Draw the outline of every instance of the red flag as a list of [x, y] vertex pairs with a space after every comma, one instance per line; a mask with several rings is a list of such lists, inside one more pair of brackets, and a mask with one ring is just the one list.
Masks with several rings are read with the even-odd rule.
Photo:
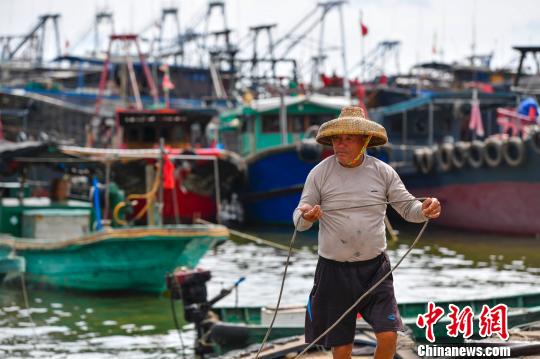
[[482, 137], [483, 137], [485, 133], [481, 116], [479, 101], [476, 99], [472, 100], [471, 116], [469, 124], [469, 129], [473, 130], [477, 136]]
[[368, 27], [363, 24], [365, 23], [361, 22], [360, 24], [361, 28], [361, 34], [362, 36], [366, 36], [368, 33]]
[[164, 90], [171, 90], [175, 88], [174, 84], [171, 82], [170, 77], [168, 74], [165, 74], [163, 77], [162, 86]]
[[163, 159], [164, 160], [163, 169], [163, 188], [166, 189], [174, 189], [175, 185], [174, 176], [174, 172], [175, 168], [173, 164], [167, 155], [165, 155]]

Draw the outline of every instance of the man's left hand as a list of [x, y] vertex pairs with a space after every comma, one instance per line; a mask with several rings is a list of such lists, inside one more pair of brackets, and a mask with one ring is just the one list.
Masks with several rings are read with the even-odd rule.
[[438, 199], [436, 198], [427, 198], [422, 204], [422, 212], [427, 218], [434, 219], [439, 217], [441, 212], [441, 205]]

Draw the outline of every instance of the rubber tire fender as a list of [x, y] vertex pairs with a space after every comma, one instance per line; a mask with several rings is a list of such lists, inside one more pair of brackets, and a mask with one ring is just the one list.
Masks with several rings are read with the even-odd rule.
[[452, 168], [452, 159], [453, 145], [449, 143], [445, 143], [440, 146], [439, 147], [437, 151], [437, 163], [440, 170], [444, 172], [450, 171]]
[[528, 140], [530, 143], [531, 148], [538, 154], [540, 154], [540, 127], [536, 126], [535, 126], [533, 130], [529, 133]]
[[414, 150], [413, 156], [413, 160], [415, 164], [418, 171], [423, 174], [427, 174], [432, 171], [434, 163], [434, 151], [429, 148], [425, 147], [423, 148], [419, 148]]
[[463, 168], [466, 163], [467, 163], [467, 159], [469, 155], [469, 150], [470, 144], [466, 142], [456, 142], [453, 148], [452, 155], [452, 164], [454, 168], [459, 169]]
[[484, 163], [484, 157], [485, 147], [484, 142], [476, 140], [471, 142], [468, 153], [467, 162], [471, 168], [475, 168], [476, 169], [481, 167]]
[[501, 140], [497, 139], [487, 139], [485, 142], [484, 159], [487, 165], [492, 168], [498, 167], [501, 164], [503, 156], [502, 154], [503, 150], [502, 151], [503, 144]]
[[[518, 137], [511, 137], [504, 143], [503, 148], [502, 154], [505, 161], [508, 165], [514, 167], [518, 166], [523, 163], [525, 156], [525, 146], [522, 140]], [[514, 148], [515, 152], [512, 152]]]

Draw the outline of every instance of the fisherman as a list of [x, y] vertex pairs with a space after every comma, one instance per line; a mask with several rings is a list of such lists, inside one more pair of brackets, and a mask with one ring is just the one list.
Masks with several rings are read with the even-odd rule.
[[[367, 119], [362, 108], [352, 106], [343, 108], [339, 117], [323, 124], [319, 129], [316, 139], [320, 144], [333, 146], [334, 154], [317, 165], [308, 175], [298, 208], [292, 217], [300, 232], [308, 229], [319, 219], [318, 250], [319, 256], [312, 290], [309, 296], [305, 327], [306, 342], [312, 342], [333, 324], [358, 298], [391, 269], [389, 259], [385, 251], [386, 247], [385, 226], [386, 204], [361, 208], [345, 208], [367, 204], [400, 201], [391, 205], [405, 220], [418, 223], [439, 217], [442, 208], [437, 198], [428, 198], [423, 203], [417, 200], [407, 191], [395, 170], [387, 164], [364, 153], [367, 147], [379, 146], [388, 142], [384, 127]], [[390, 275], [332, 330], [317, 343], [332, 348], [333, 358], [351, 358], [357, 314], [361, 314], [374, 330], [377, 340], [375, 359], [393, 358], [396, 349], [397, 331], [404, 330], [394, 294], [392, 274]]]

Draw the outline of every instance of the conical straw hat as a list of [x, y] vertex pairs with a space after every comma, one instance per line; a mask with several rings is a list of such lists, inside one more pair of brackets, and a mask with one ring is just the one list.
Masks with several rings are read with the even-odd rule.
[[381, 125], [366, 118], [364, 111], [361, 107], [351, 106], [343, 108], [338, 118], [329, 121], [322, 124], [318, 131], [316, 138], [317, 142], [324, 145], [332, 145], [331, 137], [337, 135], [359, 135], [372, 136], [368, 146], [369, 147], [384, 145], [388, 141], [385, 128]]

